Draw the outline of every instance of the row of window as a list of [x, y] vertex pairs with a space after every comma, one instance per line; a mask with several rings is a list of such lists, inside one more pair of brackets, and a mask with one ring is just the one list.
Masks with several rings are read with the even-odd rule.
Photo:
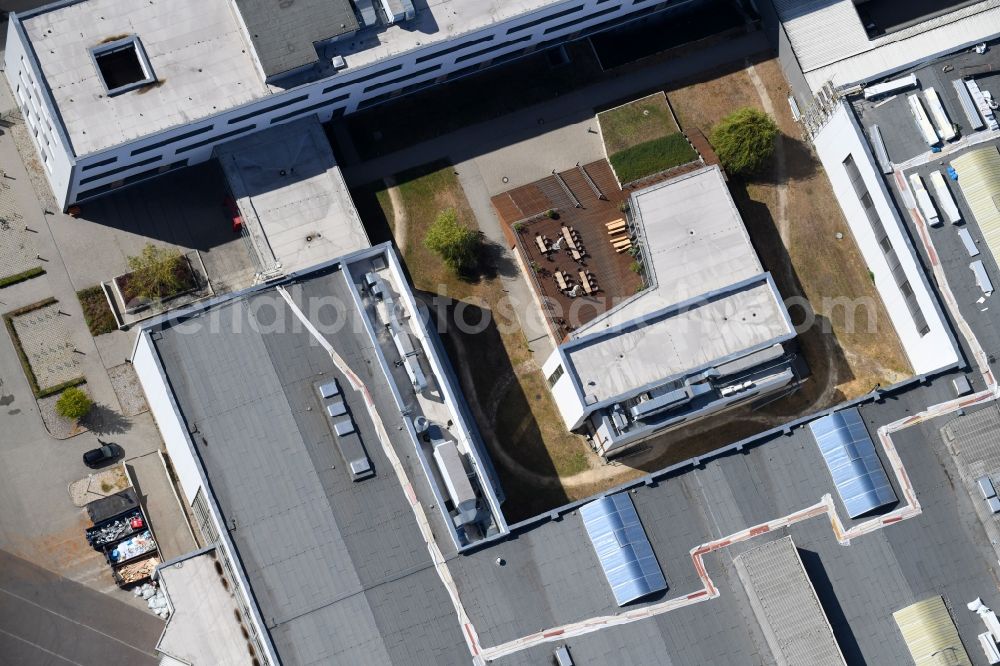
[[[152, 168], [126, 177], [120, 180], [110, 183], [98, 186], [85, 190], [79, 191], [76, 196], [76, 201], [80, 201], [98, 196], [106, 193], [114, 189], [139, 182], [164, 173], [184, 167], [188, 165], [188, 160], [184, 159], [170, 164]], [[135, 165], [128, 165], [128, 169], [134, 167]], [[150, 161], [159, 161], [160, 157], [155, 159]], [[103, 178], [103, 175], [96, 178]]]
[[[211, 134], [215, 129], [215, 124], [206, 124], [131, 150], [130, 155], [135, 156], [159, 150], [203, 134]], [[304, 102], [309, 98], [309, 94], [303, 93], [261, 105], [255, 109], [227, 119], [225, 124], [232, 125]], [[322, 89], [320, 95], [325, 96], [335, 91], [366, 81], [378, 78], [403, 69], [403, 64], [399, 63], [379, 70], [337, 82]], [[494, 53], [531, 40], [531, 34], [518, 37], [461, 55], [454, 62], [459, 63], [474, 59], [487, 60], [490, 53]], [[315, 111], [348, 99], [352, 93], [346, 91], [342, 94], [277, 116], [270, 120], [270, 125]], [[362, 94], [373, 92], [440, 70], [443, 65], [437, 64], [397, 77], [374, 83], [364, 88]], [[494, 41], [493, 34], [473, 39], [418, 57], [415, 62], [424, 62], [435, 57], [439, 58], [484, 43]], [[433, 81], [429, 80], [411, 84], [398, 89], [374, 95], [362, 101], [358, 108], [367, 108], [402, 93], [410, 92], [429, 85]], [[257, 128], [255, 124], [218, 135], [209, 136], [203, 140], [177, 148], [176, 154], [190, 151]], [[523, 31], [541, 24], [581, 11], [585, 5], [580, 4], [509, 29], [508, 34]], [[543, 34], [549, 34], [595, 18], [619, 11], [623, 5], [616, 5], [546, 29]], [[80, 181], [81, 186], [153, 161], [151, 159], [91, 175]], [[116, 163], [119, 157], [115, 156], [85, 165], [80, 171], [89, 171]], [[451, 73], [450, 78], [470, 73], [479, 68], [480, 64], [473, 64]], [[494, 63], [524, 55], [523, 49], [493, 59]], [[612, 20], [586, 30], [591, 32], [613, 22]], [[335, 113], [342, 114], [347, 109], [337, 109]]]
[[22, 55], [19, 76], [20, 81], [16, 87], [16, 93], [21, 111], [39, 149], [43, 163], [49, 172], [53, 172], [53, 145], [58, 146], [54, 130], [48, 116], [44, 111], [41, 92]]
[[921, 337], [929, 333], [930, 328], [916, 299], [915, 294], [889, 238], [884, 225], [878, 214], [871, 196], [855, 162], [853, 156], [849, 154], [843, 163], [849, 179], [861, 203], [898, 288], [902, 294], [908, 310]]

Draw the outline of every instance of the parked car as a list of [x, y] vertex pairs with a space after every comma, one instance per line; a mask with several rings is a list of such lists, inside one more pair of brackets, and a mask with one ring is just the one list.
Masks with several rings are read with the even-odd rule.
[[101, 447], [87, 451], [83, 455], [83, 461], [85, 465], [91, 468], [96, 468], [105, 466], [119, 459], [124, 456], [124, 450], [117, 444], [98, 441]]

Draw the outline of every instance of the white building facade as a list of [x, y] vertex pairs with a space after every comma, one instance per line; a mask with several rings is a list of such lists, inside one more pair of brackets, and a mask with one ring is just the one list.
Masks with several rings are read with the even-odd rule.
[[[455, 0], [424, 10], [436, 24], [453, 23], [416, 41], [396, 25], [369, 48], [350, 43], [357, 51], [345, 59], [345, 68], [286, 89], [269, 84], [252, 49], [235, 5], [218, 0], [183, 0], [163, 6], [149, 4], [129, 8], [120, 0], [73, 0], [10, 16], [5, 70], [36, 144], [56, 199], [64, 207], [183, 166], [209, 160], [215, 146], [230, 139], [314, 113], [324, 122], [410, 92], [528, 54], [536, 50], [608, 28], [667, 8], [672, 3], [649, 0], [534, 0], [469, 7], [469, 17], [451, 18], [469, 3]], [[101, 79], [98, 49], [110, 40], [137, 51], [145, 77], [132, 89], [116, 89]]]

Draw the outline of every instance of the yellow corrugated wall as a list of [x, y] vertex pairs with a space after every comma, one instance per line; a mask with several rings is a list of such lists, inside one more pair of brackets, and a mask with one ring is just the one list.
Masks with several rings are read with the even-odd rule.
[[959, 186], [982, 232], [984, 239], [995, 258], [1000, 262], [1000, 154], [996, 146], [968, 152], [954, 159], [951, 163], [957, 172]]
[[935, 596], [913, 604], [893, 613], [893, 615], [916, 666], [971, 666], [971, 662], [959, 636], [957, 629], [941, 596]]

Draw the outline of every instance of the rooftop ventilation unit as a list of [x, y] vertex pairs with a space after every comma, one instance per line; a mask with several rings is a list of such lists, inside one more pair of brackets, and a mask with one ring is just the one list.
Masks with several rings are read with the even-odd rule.
[[933, 190], [939, 207], [952, 224], [958, 224], [961, 220], [961, 214], [943, 176], [940, 171], [935, 170], [931, 172], [929, 176]]
[[864, 90], [864, 98], [868, 100], [885, 95], [897, 93], [917, 86], [918, 82], [917, 78], [915, 74], [911, 74], [907, 76], [878, 84], [867, 86]]
[[907, 98], [912, 114], [918, 130], [926, 143], [931, 147], [937, 146], [940, 142], [940, 139], [924, 108], [919, 96], [915, 94], [910, 94]]
[[640, 402], [631, 408], [632, 419], [641, 421], [647, 419], [684, 404], [690, 401], [691, 398], [687, 388], [681, 388], [653, 396], [646, 400]]
[[429, 430], [433, 452], [433, 456], [445, 484], [446, 489], [453, 505], [458, 514], [453, 519], [457, 526], [465, 525], [475, 521], [478, 512], [476, 494], [470, 482], [460, 453], [455, 442], [444, 439], [439, 426], [433, 425]]
[[380, 0], [381, 6], [386, 16], [388, 23], [393, 24], [414, 19], [416, 12], [413, 4], [411, 0]]
[[374, 6], [372, 0], [354, 0], [354, 4], [360, 14], [362, 25], [367, 28], [377, 25], [378, 21], [378, 16]]
[[970, 93], [963, 79], [953, 79], [952, 83], [964, 113], [969, 123], [970, 130], [979, 130], [983, 128], [984, 124]]
[[936, 209], [927, 191], [919, 174], [913, 173], [909, 178], [916, 202], [928, 225], [935, 227], [940, 225], [941, 221]]

